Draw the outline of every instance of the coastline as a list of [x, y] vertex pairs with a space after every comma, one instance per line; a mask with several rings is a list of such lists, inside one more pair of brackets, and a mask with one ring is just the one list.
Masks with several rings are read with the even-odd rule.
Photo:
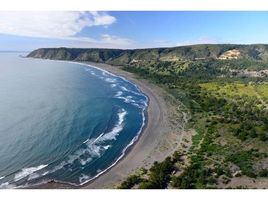
[[148, 105], [146, 111], [146, 122], [141, 134], [138, 139], [127, 151], [125, 155], [118, 163], [105, 173], [101, 176], [94, 180], [82, 186], [82, 188], [115, 188], [121, 182], [126, 179], [128, 175], [135, 173], [138, 169], [142, 167], [147, 167], [144, 165], [151, 165], [154, 161], [159, 160], [156, 158], [149, 163], [145, 163], [143, 162], [149, 154], [153, 158], [155, 157], [149, 151], [153, 151], [158, 144], [153, 140], [157, 141], [159, 135], [153, 133], [157, 133], [161, 134], [160, 130], [165, 127], [161, 122], [165, 121], [164, 118], [164, 111], [165, 103], [162, 98], [160, 92], [161, 89], [154, 86], [147, 81], [138, 79], [135, 75], [129, 72], [123, 70], [119, 67], [112, 66], [105, 64], [87, 62], [86, 64], [92, 65], [105, 70], [113, 74], [118, 75], [128, 80], [137, 85], [141, 92], [145, 94], [148, 98]]
[[168, 111], [168, 107], [164, 98], [166, 94], [163, 89], [143, 79], [139, 79], [136, 75], [121, 69], [121, 67], [99, 63], [85, 62], [74, 62], [79, 64], [90, 65], [105, 70], [117, 76], [119, 76], [135, 84], [139, 88], [141, 92], [147, 96], [148, 100], [148, 105], [145, 111], [145, 124], [137, 139], [126, 151], [122, 158], [115, 163], [94, 179], [80, 186], [75, 186], [54, 181], [47, 183], [31, 187], [32, 188], [44, 189], [75, 188], [89, 188], [87, 189], [115, 188], [131, 174], [134, 174], [139, 168], [148, 168], [156, 161], [162, 161], [176, 149], [170, 149], [167, 151], [161, 151], [162, 141], [169, 137], [172, 132], [173, 131], [169, 121]]

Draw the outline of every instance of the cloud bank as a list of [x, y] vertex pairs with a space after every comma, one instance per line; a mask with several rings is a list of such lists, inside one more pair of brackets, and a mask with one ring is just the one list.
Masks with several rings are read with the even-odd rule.
[[98, 26], [105, 26], [113, 24], [116, 20], [116, 18], [105, 13], [93, 12], [68, 12], [64, 11], [50, 12], [39, 12], [15, 11], [13, 12], [5, 11], [0, 13], [0, 33], [21, 36], [23, 36], [49, 38], [68, 39], [69, 37], [73, 37], [87, 27]]
[[54, 39], [65, 40], [64, 44], [67, 44], [64, 46], [81, 47], [89, 47], [126, 48], [130, 47], [133, 43], [133, 41], [127, 38], [123, 38], [118, 36], [103, 34], [96, 38], [88, 37], [81, 37], [77, 36], [83, 29], [96, 26], [102, 26], [106, 27], [115, 23], [117, 19], [105, 12], [83, 12], [57, 11], [53, 11], [47, 12], [43, 11], [39, 12], [27, 11], [0, 11], [0, 33], [10, 35], [31, 37], [38, 38]]

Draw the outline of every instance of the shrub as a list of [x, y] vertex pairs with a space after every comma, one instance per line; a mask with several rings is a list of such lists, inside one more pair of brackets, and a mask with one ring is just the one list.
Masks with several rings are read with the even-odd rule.
[[267, 135], [264, 133], [260, 133], [259, 135], [259, 139], [262, 141], [266, 141], [267, 139]]
[[268, 170], [267, 169], [263, 169], [259, 172], [259, 176], [262, 177], [268, 177]]
[[121, 184], [118, 188], [121, 189], [130, 189], [135, 185], [141, 182], [142, 179], [138, 176], [136, 175], [132, 175], [130, 176], [123, 182]]

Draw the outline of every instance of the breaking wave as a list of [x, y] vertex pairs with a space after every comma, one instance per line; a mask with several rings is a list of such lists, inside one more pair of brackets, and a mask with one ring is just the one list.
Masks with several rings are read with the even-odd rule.
[[40, 170], [48, 166], [49, 165], [42, 165], [35, 167], [23, 168], [22, 170], [15, 174], [14, 179], [15, 182], [24, 178], [34, 173], [35, 172]]
[[[147, 106], [147, 97], [143, 94], [141, 92], [136, 85], [130, 82], [122, 77], [117, 76], [110, 73], [104, 70], [100, 69], [99, 70], [103, 72], [99, 74], [97, 74], [92, 70], [94, 69], [86, 68], [84, 69], [89, 72], [90, 72], [90, 74], [95, 76], [105, 81], [106, 82], [110, 83], [110, 87], [118, 90], [114, 96], [115, 98], [120, 99], [124, 102], [132, 105], [139, 108], [142, 108]], [[130, 83], [134, 86], [137, 91], [137, 92], [132, 89], [128, 89], [125, 85], [124, 87], [122, 80], [125, 82], [129, 82]], [[137, 98], [138, 97], [144, 97], [144, 100], [141, 100]], [[114, 78], [108, 77], [106, 77], [109, 75], [113, 77]], [[95, 67], [90, 66], [90, 67], [95, 68]], [[134, 96], [136, 96], [136, 99], [135, 98]]]
[[0, 189], [10, 189], [15, 187], [15, 185], [8, 183], [10, 182], [7, 182], [0, 184]]
[[[84, 166], [93, 160], [93, 159], [101, 157], [105, 151], [109, 149], [112, 145], [104, 145], [107, 141], [116, 140], [116, 138], [123, 129], [125, 116], [127, 115], [127, 111], [121, 108], [117, 115], [118, 120], [114, 127], [109, 131], [105, 133], [100, 134], [97, 138], [93, 138], [85, 140], [82, 144], [81, 148], [80, 148], [70, 155], [68, 157], [65, 161], [63, 161], [52, 169], [48, 171], [41, 173], [34, 173], [34, 172], [39, 170], [47, 166], [48, 165], [42, 165], [37, 168], [27, 168], [28, 170], [23, 169], [22, 172], [15, 177], [15, 181], [16, 181], [22, 178], [26, 177], [31, 174], [31, 176], [29, 176], [28, 181], [39, 178], [48, 174], [50, 174], [70, 165], [74, 164], [74, 162], [78, 161], [81, 166]], [[79, 177], [79, 180], [86, 179], [87, 175], [82, 176], [84, 177]]]

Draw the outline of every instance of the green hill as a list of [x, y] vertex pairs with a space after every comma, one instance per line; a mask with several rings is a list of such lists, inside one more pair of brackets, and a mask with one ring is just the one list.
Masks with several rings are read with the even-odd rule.
[[192, 60], [190, 61], [199, 60], [218, 59], [225, 53], [230, 50], [235, 50], [239, 51], [240, 55], [237, 59], [247, 59], [261, 61], [268, 61], [268, 45], [257, 44], [255, 45], [246, 45], [224, 44], [204, 44], [200, 45], [196, 45], [167, 48], [136, 49], [132, 50], [112, 49], [90, 49], [68, 48], [43, 48], [35, 50], [28, 55], [28, 57], [51, 59], [65, 60], [86, 61], [99, 62], [117, 65], [121, 65], [133, 63], [142, 63], [162, 61], [173, 61]]

